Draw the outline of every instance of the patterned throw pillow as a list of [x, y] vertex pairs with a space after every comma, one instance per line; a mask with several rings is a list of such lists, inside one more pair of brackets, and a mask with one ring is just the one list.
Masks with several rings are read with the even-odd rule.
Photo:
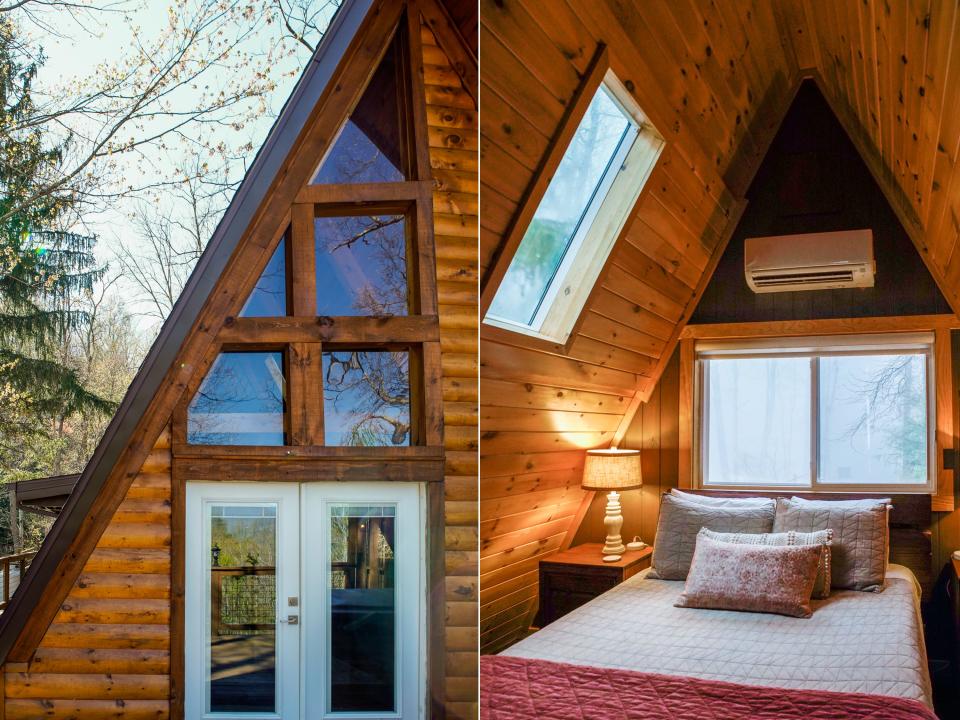
[[765, 507], [723, 507], [704, 505], [665, 493], [661, 498], [660, 511], [652, 561], [652, 568], [646, 577], [668, 580], [682, 580], [686, 578], [697, 541], [697, 534], [702, 527], [719, 532], [746, 533], [768, 533], [772, 531], [776, 505]]
[[681, 607], [772, 613], [796, 617], [809, 617], [812, 613], [810, 600], [822, 551], [818, 545], [788, 545], [780, 546], [732, 543], [714, 540], [701, 532], [697, 538], [696, 549], [684, 589], [674, 606]]
[[883, 587], [889, 551], [888, 506], [883, 500], [851, 503], [844, 501], [806, 501], [780, 498], [777, 502], [776, 516], [773, 529], [775, 533], [791, 531], [812, 532], [828, 529], [833, 529], [833, 540], [831, 548], [831, 579], [833, 588], [880, 592]]
[[821, 553], [817, 576], [812, 595], [813, 598], [822, 599], [829, 597], [831, 582], [831, 548], [833, 532], [831, 528], [821, 531], [806, 533], [792, 531], [781, 533], [747, 534], [737, 533], [720, 533], [702, 529], [700, 536], [707, 537], [714, 540], [739, 544], [748, 544], [778, 546], [807, 545], [820, 545]]

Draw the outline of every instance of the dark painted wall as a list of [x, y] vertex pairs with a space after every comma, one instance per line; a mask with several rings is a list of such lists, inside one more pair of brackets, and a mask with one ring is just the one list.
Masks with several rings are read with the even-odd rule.
[[[749, 191], [747, 208], [690, 322], [695, 323], [734, 322], [946, 313], [951, 311], [916, 250], [855, 149], [814, 84], [810, 80], [801, 87]], [[869, 228], [874, 232], [874, 252], [877, 266], [876, 283], [874, 288], [754, 294], [744, 280], [743, 242], [749, 237], [830, 231]]]

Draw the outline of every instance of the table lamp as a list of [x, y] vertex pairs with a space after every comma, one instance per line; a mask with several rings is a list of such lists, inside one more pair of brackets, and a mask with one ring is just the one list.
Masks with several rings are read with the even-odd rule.
[[602, 551], [605, 556], [622, 554], [625, 549], [620, 533], [623, 522], [619, 491], [637, 488], [642, 484], [640, 451], [614, 448], [587, 450], [581, 487], [585, 489], [608, 491], [608, 499], [604, 521], [606, 532], [606, 540]]

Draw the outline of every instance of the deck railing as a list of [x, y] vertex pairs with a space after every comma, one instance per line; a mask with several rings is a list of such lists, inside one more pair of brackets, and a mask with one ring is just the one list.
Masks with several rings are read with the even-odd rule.
[[19, 585], [21, 580], [35, 555], [37, 551], [29, 551], [6, 556], [0, 557], [0, 573], [2, 573], [2, 601], [0, 601], [0, 611], [6, 608], [13, 593]]

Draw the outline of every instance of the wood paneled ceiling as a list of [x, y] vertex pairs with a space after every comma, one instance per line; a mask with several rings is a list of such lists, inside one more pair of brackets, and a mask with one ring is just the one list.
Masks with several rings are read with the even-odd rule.
[[960, 14], [955, 2], [944, 0], [780, 0], [656, 0], [648, 2], [621, 0], [481, 0], [481, 277], [487, 274], [599, 42], [607, 44], [612, 68], [665, 139], [667, 144], [586, 306], [577, 334], [566, 347], [534, 348], [507, 333], [484, 330], [481, 337], [481, 640], [486, 651], [505, 646], [524, 629], [536, 602], [536, 561], [572, 538], [583, 503], [578, 474], [584, 448], [608, 445], [654, 388], [743, 208], [746, 191], [803, 77], [813, 77], [870, 168], [954, 311], [960, 311]]

